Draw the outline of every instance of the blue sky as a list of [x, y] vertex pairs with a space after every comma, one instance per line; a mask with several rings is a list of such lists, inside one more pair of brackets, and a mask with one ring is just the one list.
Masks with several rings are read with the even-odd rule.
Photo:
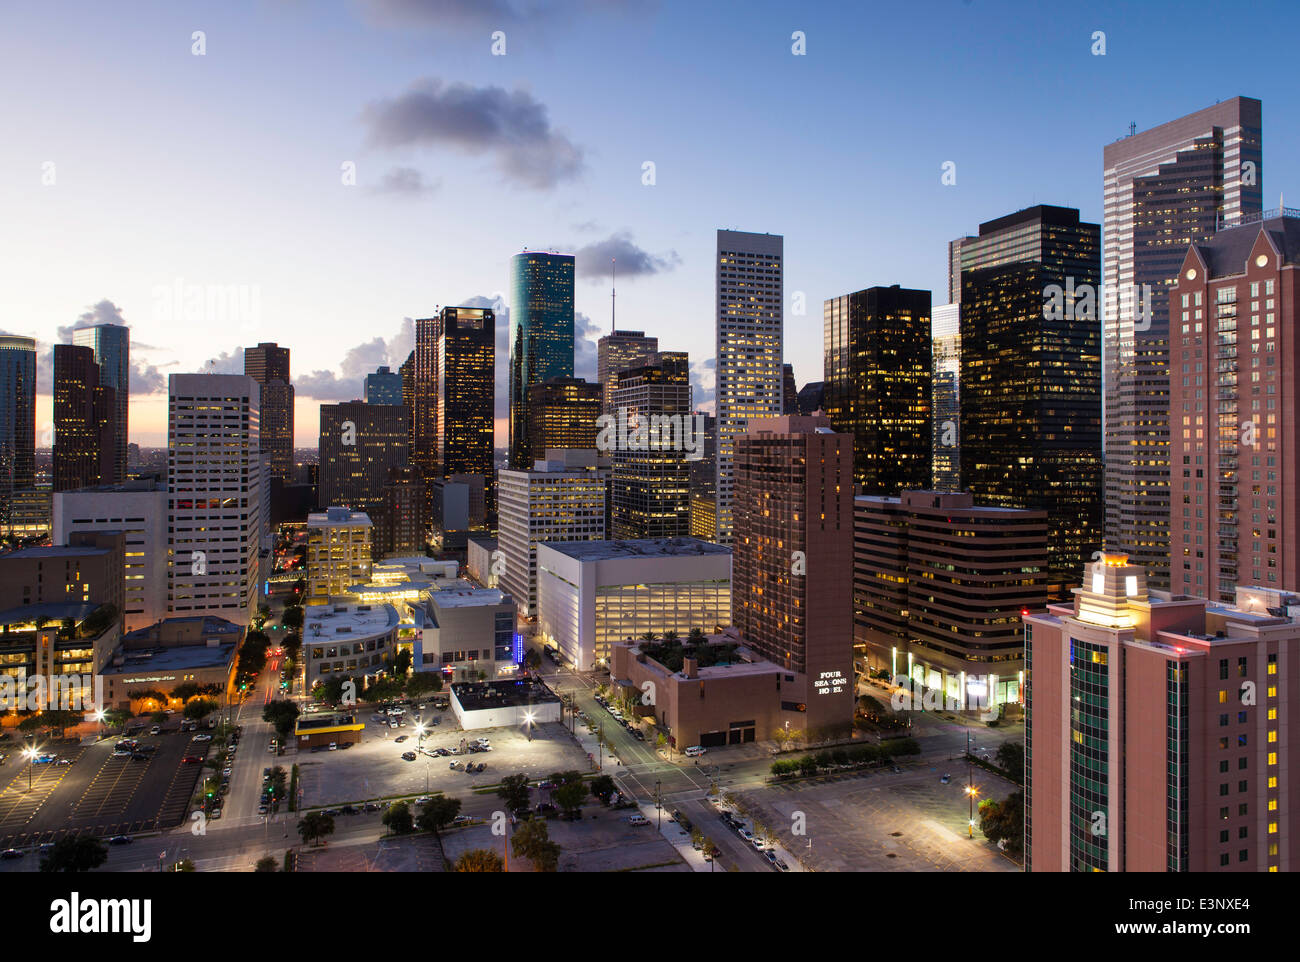
[[[1080, 207], [1087, 220], [1101, 220], [1101, 149], [1108, 142], [1238, 94], [1263, 100], [1265, 205], [1283, 191], [1300, 200], [1293, 67], [1274, 41], [1294, 35], [1300, 16], [1294, 3], [1254, 3], [1237, 9], [1209, 3], [1071, 4], [938, 0], [899, 4], [623, 2], [619, 0], [233, 0], [227, 3], [8, 3], [0, 16], [1, 130], [0, 328], [52, 343], [85, 312], [131, 324], [139, 377], [132, 410], [132, 440], [151, 445], [165, 440], [165, 399], [145, 394], [169, 372], [233, 367], [239, 347], [270, 339], [291, 347], [299, 395], [299, 443], [314, 442], [317, 400], [354, 396], [360, 371], [405, 358], [405, 319], [508, 291], [508, 257], [524, 247], [588, 251], [588, 264], [620, 249], [619, 324], [658, 334], [662, 348], [688, 351], [706, 390], [714, 344], [713, 252], [716, 227], [784, 234], [787, 300], [803, 291], [808, 313], [786, 316], [786, 353], [800, 383], [821, 378], [821, 301], [879, 283], [945, 290], [946, 242], [995, 217], [1038, 202]], [[166, 295], [178, 286], [244, 291], [244, 311], [174, 311]], [[593, 338], [609, 327], [608, 280], [580, 279], [575, 303]], [[806, 56], [791, 54], [793, 31], [805, 32]], [[956, 163], [956, 185], [941, 184], [943, 162]], [[493, 31], [505, 31], [505, 56], [492, 55]], [[1091, 54], [1096, 30], [1106, 32], [1106, 55]], [[655, 163], [655, 186], [642, 185], [643, 162]], [[205, 32], [205, 55], [193, 55], [193, 31]], [[356, 164], [356, 185], [342, 184], [345, 162]], [[579, 374], [593, 354], [581, 344]]]

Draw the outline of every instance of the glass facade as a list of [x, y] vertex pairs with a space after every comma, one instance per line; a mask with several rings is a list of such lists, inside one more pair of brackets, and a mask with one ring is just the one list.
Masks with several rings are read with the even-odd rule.
[[30, 338], [15, 336], [0, 336], [0, 403], [4, 404], [3, 415], [0, 419], [0, 505], [7, 519], [12, 493], [17, 490], [31, 488], [35, 481], [35, 434], [36, 362], [35, 341]]
[[121, 480], [127, 478], [127, 462], [130, 356], [129, 345], [129, 328], [122, 325], [102, 324], [90, 327], [76, 328], [73, 332], [73, 345], [92, 347], [100, 372], [100, 384], [115, 391], [116, 416], [114, 429], [116, 458], [115, 477]]
[[528, 391], [532, 386], [556, 377], [573, 377], [574, 370], [574, 256], [541, 252], [524, 252], [514, 256], [512, 263], [512, 285], [509, 339], [509, 398], [510, 408], [509, 463], [512, 468], [525, 470], [531, 467], [527, 412]]
[[608, 663], [611, 644], [640, 639], [649, 631], [661, 638], [666, 631], [676, 631], [684, 640], [693, 628], [698, 628], [708, 635], [731, 623], [731, 583], [727, 580], [602, 586], [595, 590], [595, 658]]
[[1071, 707], [1070, 730], [1069, 846], [1071, 871], [1106, 871], [1108, 867], [1108, 842], [1111, 811], [1109, 792], [1110, 768], [1109, 748], [1110, 706], [1108, 651], [1107, 647], [1071, 639], [1070, 682]]

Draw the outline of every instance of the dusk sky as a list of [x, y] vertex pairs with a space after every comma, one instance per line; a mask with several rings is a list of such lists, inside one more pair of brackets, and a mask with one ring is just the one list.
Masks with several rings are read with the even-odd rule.
[[[318, 402], [359, 397], [362, 375], [379, 364], [400, 365], [411, 346], [410, 318], [429, 316], [437, 306], [508, 299], [510, 256], [526, 247], [578, 253], [578, 375], [595, 376], [595, 338], [610, 328], [609, 256], [619, 257], [618, 325], [658, 335], [662, 349], [689, 351], [700, 402], [712, 402], [715, 228], [784, 234], [786, 354], [799, 384], [822, 377], [822, 300], [891, 283], [935, 290], [934, 304], [946, 302], [946, 242], [995, 217], [1041, 202], [1080, 208], [1086, 221], [1101, 221], [1103, 145], [1238, 94], [1263, 101], [1265, 207], [1300, 202], [1294, 55], [1286, 47], [1300, 23], [1297, 4], [1153, 2], [1131, 11], [1115, 5], [939, 0], [902, 4], [699, 3], [608, 0], [233, 0], [227, 3], [9, 2], [0, 14], [0, 101], [1, 330], [40, 339], [38, 438], [50, 415], [48, 350], [86, 313], [132, 326], [131, 440], [146, 446], [165, 444], [167, 373], [243, 370], [238, 351], [263, 339], [290, 347], [297, 394], [297, 444], [315, 444]], [[243, 289], [244, 305], [222, 314], [171, 303], [172, 290]], [[793, 32], [806, 34], [806, 56], [792, 55]], [[493, 56], [493, 31], [505, 32], [505, 56]], [[944, 162], [955, 163], [956, 185], [940, 183]], [[1094, 31], [1105, 31], [1105, 56], [1093, 55]], [[806, 314], [791, 312], [794, 292], [803, 292]], [[642, 184], [645, 161], [655, 164], [653, 187]]]

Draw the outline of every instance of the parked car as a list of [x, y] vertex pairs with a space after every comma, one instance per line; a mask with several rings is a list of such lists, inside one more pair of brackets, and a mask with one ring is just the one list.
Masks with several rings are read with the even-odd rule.
[[162, 730], [160, 725], [154, 724], [150, 730], [150, 734], [155, 736], [160, 735]]
[[941, 776], [941, 784], [948, 784], [950, 781], [950, 777], [951, 777], [949, 773], [945, 773], [945, 774]]
[[362, 807], [364, 812], [376, 812], [380, 810], [381, 806], [372, 802], [367, 802]]
[[786, 872], [790, 871], [789, 865], [783, 860], [777, 858], [775, 862], [776, 867], [782, 872]]
[[24, 857], [25, 853], [15, 848], [9, 848], [0, 853], [0, 859], [11, 860], [20, 859]]
[[649, 825], [650, 821], [642, 814], [637, 813], [628, 817], [628, 821], [629, 825], [640, 827]]
[[416, 760], [417, 756], [414, 751], [407, 751], [401, 754], [401, 758], [406, 761], [411, 762]]
[[[202, 733], [194, 736], [193, 741], [207, 742], [212, 740], [213, 736], [206, 733]], [[232, 754], [234, 752], [236, 745], [232, 744], [229, 749]]]
[[763, 854], [767, 861], [774, 866], [777, 864], [778, 858], [775, 851], [771, 849], [766, 849]]
[[408, 740], [409, 736], [405, 735], [400, 735], [395, 739], [395, 743], [402, 743]]
[[202, 764], [204, 760], [201, 756], [191, 754], [185, 756], [183, 759], [183, 763], [188, 764]]
[[328, 746], [328, 751], [336, 751], [339, 747], [337, 742], [331, 742]]
[[124, 835], [117, 835], [109, 839], [109, 844], [116, 845], [130, 844], [133, 840], [130, 836]]
[[687, 757], [699, 757], [706, 753], [706, 749], [698, 745], [687, 747], [684, 753]]

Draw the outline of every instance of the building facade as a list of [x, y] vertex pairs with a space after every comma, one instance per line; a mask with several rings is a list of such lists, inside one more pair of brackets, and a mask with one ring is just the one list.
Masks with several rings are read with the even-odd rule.
[[715, 395], [718, 422], [715, 533], [721, 543], [731, 543], [735, 478], [734, 460], [736, 439], [745, 432], [748, 420], [781, 415], [783, 400], [783, 236], [719, 230], [716, 237], [715, 284], [717, 303]]
[[100, 324], [74, 328], [71, 339], [74, 345], [90, 347], [94, 353], [94, 359], [99, 367], [99, 385], [114, 392], [115, 413], [114, 422], [114, 446], [116, 457], [113, 479], [123, 480], [127, 478], [127, 452], [129, 436], [130, 350], [130, 332], [127, 326], [114, 324]]
[[611, 536], [616, 539], [675, 538], [690, 534], [690, 472], [693, 464], [705, 464], [705, 437], [696, 436], [688, 358], [685, 352], [660, 352], [641, 365], [616, 373], [610, 417], [629, 427], [613, 432], [611, 490]]
[[14, 492], [33, 488], [35, 481], [36, 341], [31, 338], [0, 334], [0, 400], [4, 416], [0, 418], [0, 506], [7, 522]]
[[598, 430], [598, 419], [601, 413], [602, 399], [601, 385], [572, 377], [557, 377], [529, 387], [526, 418], [530, 449], [530, 463], [545, 459], [546, 449], [595, 449]]
[[960, 491], [960, 304], [933, 306], [931, 326], [932, 352], [932, 440], [931, 487], [937, 491]]
[[931, 413], [932, 353], [929, 291], [911, 290], [897, 286], [875, 287], [827, 300], [824, 305], [824, 406], [836, 431], [854, 435], [854, 480], [868, 494], [895, 495], [904, 488], [926, 488], [931, 480]]
[[574, 255], [526, 251], [511, 258], [512, 283], [509, 334], [509, 468], [519, 470], [531, 467], [532, 444], [528, 434], [528, 389], [552, 378], [574, 376]]
[[53, 489], [57, 492], [93, 485], [114, 483], [116, 474], [116, 399], [114, 390], [100, 385], [99, 368], [91, 348], [77, 345], [55, 344], [53, 352], [53, 405], [54, 427], [53, 464]]
[[1169, 404], [1170, 323], [1169, 294], [1189, 245], [1208, 240], [1219, 227], [1233, 225], [1262, 209], [1262, 118], [1259, 100], [1237, 97], [1106, 145], [1104, 149], [1104, 270], [1106, 289], [1102, 304], [1106, 391], [1105, 426], [1105, 533], [1108, 546], [1128, 552], [1136, 564], [1146, 567], [1154, 587], [1169, 587], [1170, 441]]
[[388, 366], [379, 366], [376, 371], [366, 375], [365, 382], [365, 399], [367, 403], [374, 404], [400, 405], [404, 403], [403, 394], [403, 379], [400, 373], [391, 371]]
[[601, 414], [612, 413], [613, 409], [612, 396], [618, 373], [632, 367], [639, 366], [658, 352], [658, 338], [647, 337], [643, 331], [614, 331], [610, 334], [602, 336], [597, 343], [597, 377], [602, 393]]
[[263, 342], [244, 350], [245, 374], [257, 381], [261, 388], [261, 452], [271, 456], [271, 475], [286, 482], [292, 479], [294, 471], [294, 433], [295, 395], [290, 378], [290, 349], [273, 343]]
[[320, 405], [318, 506], [341, 505], [367, 511], [378, 507], [382, 501], [391, 470], [407, 465], [406, 410], [404, 406], [369, 404], [359, 401]]
[[1294, 417], [1300, 344], [1297, 340], [1297, 266], [1300, 262], [1300, 211], [1278, 211], [1223, 230], [1187, 251], [1169, 300], [1171, 430], [1170, 435], [1170, 485], [1172, 505], [1169, 542], [1172, 589], [1229, 603], [1242, 583], [1289, 591], [1300, 591], [1300, 438]]
[[1080, 222], [1077, 210], [1039, 205], [980, 225], [979, 237], [964, 244], [960, 320], [960, 484], [981, 504], [1048, 512], [1049, 599], [1062, 600], [1102, 540], [1101, 365], [1096, 296], [1100, 267], [1099, 226]]
[[555, 649], [562, 660], [579, 671], [590, 671], [610, 663], [612, 644], [640, 640], [647, 632], [659, 637], [673, 631], [684, 640], [694, 628], [706, 634], [715, 634], [731, 624], [731, 549], [694, 538], [539, 543], [537, 545], [538, 627], [543, 643]]
[[1023, 662], [1022, 613], [1043, 608], [1046, 602], [1046, 513], [975, 505], [970, 494], [908, 490], [895, 498], [860, 496], [855, 499], [854, 626], [856, 647], [866, 668], [942, 692], [946, 702], [983, 710], [1022, 700]]
[[259, 385], [251, 377], [238, 375], [170, 374], [168, 397], [168, 614], [192, 616], [211, 614], [246, 626], [256, 609], [262, 572], [264, 462], [260, 456]]
[[372, 565], [372, 522], [365, 513], [342, 507], [330, 507], [325, 511], [309, 515], [307, 522], [307, 603], [325, 605], [332, 596], [342, 594], [354, 585], [363, 584], [370, 580]]
[[1027, 871], [1226, 872], [1295, 872], [1300, 817], [1294, 804], [1300, 747], [1288, 734], [1296, 729], [1292, 710], [1300, 680], [1300, 661], [1294, 655], [1300, 640], [1300, 598], [1268, 589], [1239, 587], [1234, 606], [1148, 588], [1143, 570], [1122, 554], [1107, 552], [1090, 565], [1072, 603], [1025, 616], [1027, 678], [1025, 822], [1025, 854]]

